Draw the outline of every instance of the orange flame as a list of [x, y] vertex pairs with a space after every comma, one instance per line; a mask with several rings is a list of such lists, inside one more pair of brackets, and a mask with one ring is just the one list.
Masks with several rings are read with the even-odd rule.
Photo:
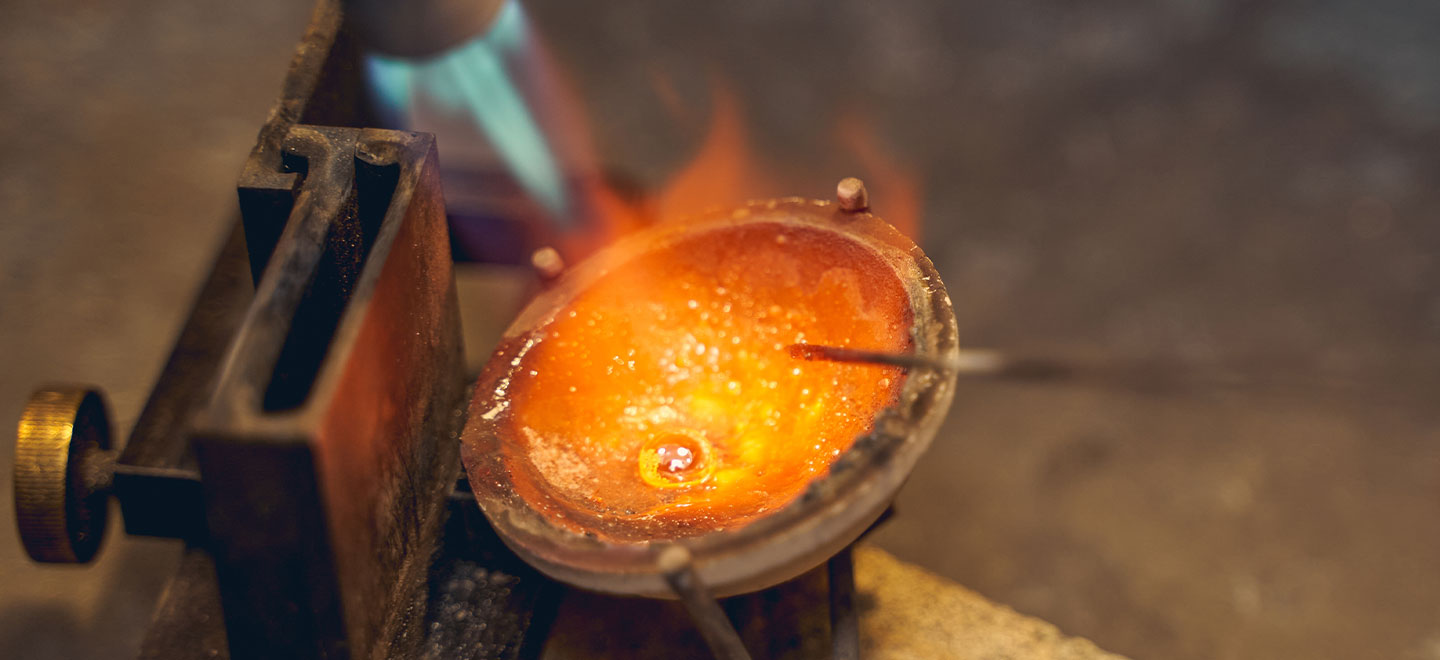
[[836, 124], [836, 133], [840, 143], [857, 157], [873, 199], [879, 199], [878, 213], [901, 232], [919, 243], [921, 223], [921, 188], [918, 178], [913, 171], [901, 163], [895, 155], [887, 151], [869, 123], [857, 114], [845, 113]]
[[[829, 186], [844, 176], [857, 175], [866, 181], [875, 204], [874, 211], [904, 233], [917, 239], [920, 228], [922, 188], [915, 172], [893, 153], [868, 120], [855, 111], [843, 113], [833, 126], [832, 153], [817, 154], [817, 162], [844, 163], [847, 167], [783, 167], [762, 161], [754, 148], [739, 99], [730, 86], [718, 81], [712, 85], [708, 124], [694, 156], [662, 185], [644, 192], [639, 199], [631, 199], [595, 175], [582, 186], [585, 230], [560, 238], [560, 250], [571, 263], [624, 235], [656, 222], [671, 221], [715, 207], [737, 206], [749, 200], [802, 193], [806, 196], [825, 197], [834, 192]], [[692, 113], [669, 78], [658, 72], [651, 75], [655, 95], [673, 119], [683, 122]], [[833, 181], [816, 182], [817, 172], [830, 171]], [[588, 129], [576, 133], [588, 135]]]
[[714, 106], [707, 134], [693, 160], [677, 173], [666, 186], [655, 194], [654, 209], [658, 218], [668, 220], [699, 212], [708, 207], [720, 205], [739, 205], [750, 199], [766, 196], [763, 191], [769, 178], [765, 176], [753, 155], [736, 96], [728, 87], [717, 86], [714, 93]]

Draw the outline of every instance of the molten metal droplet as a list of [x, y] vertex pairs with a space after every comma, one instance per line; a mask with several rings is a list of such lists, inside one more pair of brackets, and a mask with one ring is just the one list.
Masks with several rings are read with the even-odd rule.
[[674, 443], [666, 443], [656, 449], [659, 459], [659, 467], [662, 472], [676, 474], [686, 471], [694, 463], [695, 453], [688, 447], [682, 444]]
[[678, 485], [703, 479], [707, 472], [704, 465], [704, 449], [700, 441], [684, 434], [671, 434], [655, 439], [643, 449], [639, 458], [641, 476], [649, 485], [662, 487]]

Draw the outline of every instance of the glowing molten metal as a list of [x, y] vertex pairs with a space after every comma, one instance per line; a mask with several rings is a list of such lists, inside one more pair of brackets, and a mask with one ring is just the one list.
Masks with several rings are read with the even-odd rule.
[[897, 353], [909, 351], [910, 299], [895, 272], [870, 248], [844, 234], [801, 225], [761, 222], [723, 226], [693, 233], [616, 265], [574, 296], [522, 340], [496, 393], [504, 403], [490, 413], [506, 417], [497, 427], [503, 459], [519, 496], [558, 526], [622, 541], [684, 537], [736, 526], [789, 503], [871, 426], [877, 413], [894, 402], [906, 375], [896, 367], [796, 359], [787, 347], [801, 342]]

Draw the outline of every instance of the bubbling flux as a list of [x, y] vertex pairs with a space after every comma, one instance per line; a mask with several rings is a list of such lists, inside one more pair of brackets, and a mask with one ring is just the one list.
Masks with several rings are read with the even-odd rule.
[[638, 256], [600, 277], [527, 338], [533, 346], [514, 362], [508, 383], [509, 404], [501, 431], [503, 458], [520, 494], [553, 521], [565, 527], [626, 541], [681, 537], [737, 526], [787, 504], [872, 426], [876, 414], [896, 401], [905, 373], [896, 367], [797, 360], [785, 349], [793, 343], [813, 343], [889, 352], [910, 351], [911, 311], [903, 284], [880, 257], [857, 241], [835, 232], [778, 223], [755, 223], [710, 230]]

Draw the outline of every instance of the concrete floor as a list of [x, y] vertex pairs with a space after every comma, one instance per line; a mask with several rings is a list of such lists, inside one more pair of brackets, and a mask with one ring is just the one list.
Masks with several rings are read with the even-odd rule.
[[[798, 194], [822, 195], [851, 166], [832, 147], [834, 118], [849, 110], [872, 118], [885, 145], [923, 174], [925, 246], [945, 277], [969, 343], [1067, 365], [1063, 378], [965, 383], [934, 449], [900, 497], [898, 516], [875, 537], [881, 546], [995, 599], [1132, 658], [1440, 658], [1440, 413], [1431, 402], [1440, 390], [1440, 188], [1440, 9], [1418, 1], [1083, 3], [791, 2], [675, 3], [635, 0], [579, 4], [542, 0], [529, 5], [588, 100], [608, 167], [648, 184], [685, 159], [695, 135], [664, 128], [664, 104], [652, 91], [657, 70], [679, 81], [679, 94], [704, 96], [706, 77], [717, 72], [738, 90], [768, 159], [788, 171]], [[109, 391], [121, 430], [133, 423], [233, 207], [233, 178], [276, 90], [308, 9], [295, 3], [46, 3], [12, 0], [0, 8], [0, 136], [10, 148], [0, 165], [0, 309], [0, 420], [15, 420], [28, 390], [45, 380], [91, 380]], [[0, 528], [0, 658], [129, 658], [177, 549], [169, 542], [114, 538], [92, 568], [35, 568], [23, 559], [8, 510]], [[883, 214], [887, 190], [873, 186], [874, 204]], [[7, 450], [0, 485], [10, 489]]]
[[[309, 11], [303, 3], [49, 3], [20, 0], [0, 3], [0, 141], [8, 146], [0, 166], [0, 334], [4, 369], [0, 373], [0, 420], [11, 429], [31, 389], [47, 381], [98, 383], [109, 394], [120, 438], [136, 420], [234, 210], [234, 178], [275, 95]], [[173, 542], [125, 539], [117, 526], [93, 567], [37, 567], [29, 563], [17, 539], [10, 501], [12, 440], [6, 440], [0, 458], [0, 488], [5, 492], [0, 531], [0, 658], [133, 658], [161, 587], [178, 562], [179, 548]]]

